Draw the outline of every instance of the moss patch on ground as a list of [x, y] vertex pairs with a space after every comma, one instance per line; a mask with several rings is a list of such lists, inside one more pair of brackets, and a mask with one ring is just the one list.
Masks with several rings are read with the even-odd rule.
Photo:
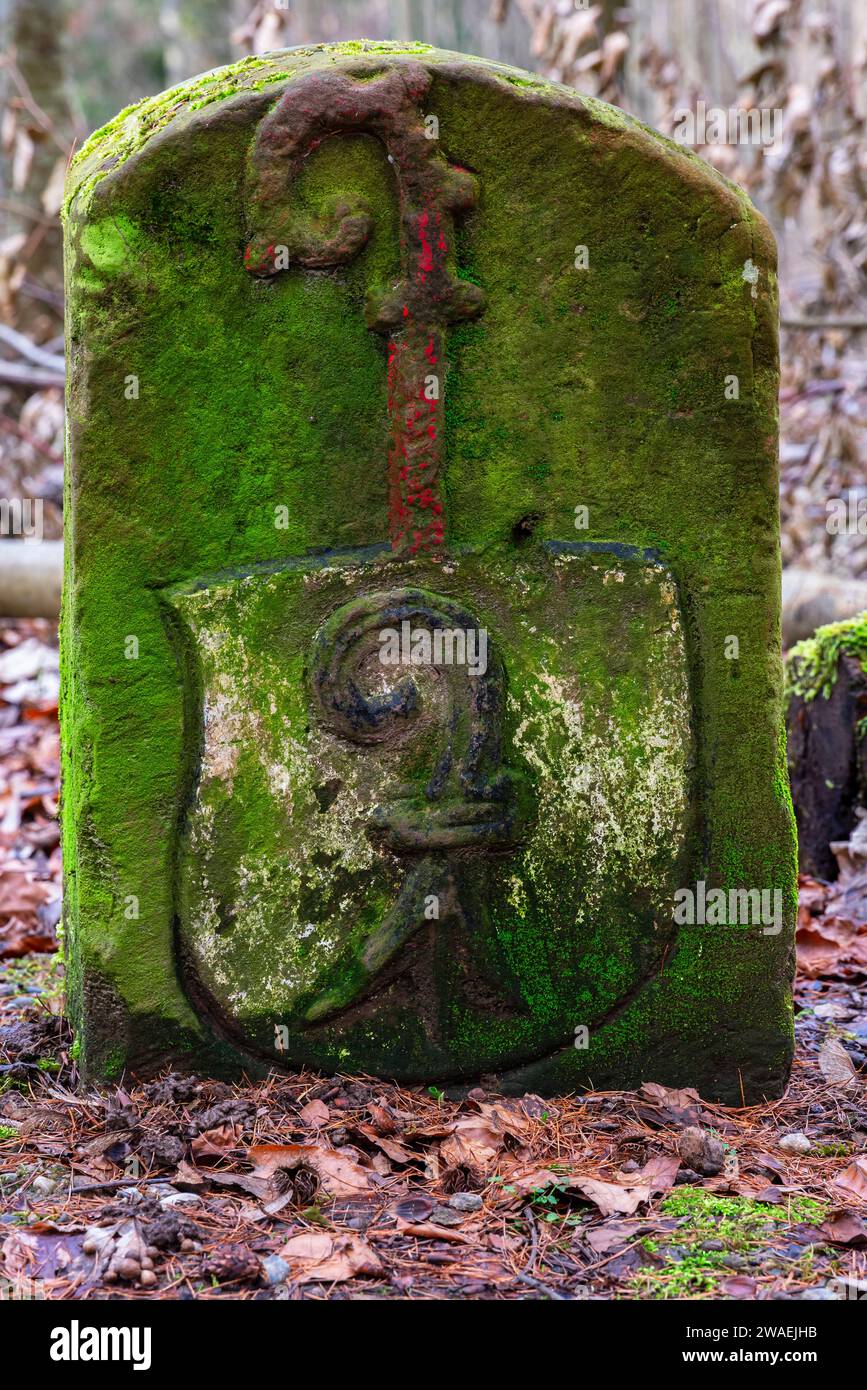
[[[644, 1250], [663, 1264], [637, 1272], [631, 1283], [631, 1291], [638, 1296], [662, 1299], [678, 1299], [717, 1294], [721, 1280], [737, 1275], [761, 1272], [769, 1263], [769, 1249], [794, 1226], [818, 1226], [827, 1211], [826, 1205], [810, 1197], [794, 1196], [778, 1205], [735, 1196], [721, 1196], [703, 1189], [684, 1186], [663, 1201], [658, 1210], [663, 1217], [676, 1218], [677, 1225], [663, 1237], [647, 1236], [640, 1241]], [[807, 1243], [802, 1254], [786, 1260], [788, 1271], [806, 1282], [810, 1278], [813, 1244]]]

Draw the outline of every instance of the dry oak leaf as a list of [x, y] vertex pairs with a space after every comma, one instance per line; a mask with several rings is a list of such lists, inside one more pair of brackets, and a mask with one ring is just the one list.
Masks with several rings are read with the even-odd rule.
[[38, 1222], [25, 1229], [14, 1229], [0, 1247], [0, 1266], [6, 1279], [13, 1282], [18, 1281], [49, 1280], [62, 1277], [73, 1278], [76, 1271], [91, 1262], [82, 1256], [83, 1234], [84, 1228], [80, 1225], [70, 1225], [59, 1228], [52, 1222]]
[[832, 1185], [858, 1197], [863, 1200], [867, 1200], [867, 1158], [860, 1157], [854, 1160], [841, 1172], [836, 1177]]
[[12, 916], [0, 929], [0, 959], [19, 958], [32, 953], [48, 953], [57, 950], [57, 939], [53, 930], [43, 928], [32, 920], [26, 921], [17, 916]]
[[826, 1038], [818, 1054], [818, 1065], [827, 1084], [852, 1087], [858, 1084], [858, 1076], [850, 1056], [838, 1038]]
[[867, 1248], [867, 1227], [858, 1215], [846, 1209], [837, 1209], [831, 1211], [819, 1229], [821, 1236], [831, 1244], [856, 1248]]
[[617, 1181], [624, 1186], [648, 1186], [653, 1194], [669, 1191], [673, 1185], [680, 1166], [680, 1157], [661, 1154], [650, 1157], [643, 1167], [630, 1174], [617, 1173]]
[[823, 910], [829, 894], [829, 887], [804, 874], [798, 874], [798, 922], [806, 924], [812, 916], [819, 916]]
[[58, 891], [56, 885], [49, 880], [37, 879], [31, 866], [11, 860], [0, 872], [0, 917], [20, 916], [36, 910], [37, 907], [57, 897]]
[[836, 965], [841, 962], [845, 952], [845, 945], [838, 932], [827, 930], [822, 922], [809, 918], [806, 923], [799, 923], [796, 936], [797, 961], [799, 972], [807, 979], [817, 979], [831, 972]]
[[615, 1250], [625, 1249], [631, 1239], [654, 1229], [653, 1225], [648, 1222], [623, 1221], [612, 1219], [593, 1227], [586, 1234], [586, 1244], [598, 1255], [606, 1255]]
[[521, 1142], [533, 1124], [517, 1103], [513, 1106], [506, 1101], [493, 1102], [476, 1102], [477, 1112], [462, 1116], [450, 1126], [451, 1132], [440, 1146], [440, 1156], [449, 1167], [463, 1167], [476, 1172], [484, 1172], [492, 1166], [510, 1139]]
[[[293, 1202], [305, 1205], [320, 1188], [328, 1196], [337, 1198], [365, 1197], [373, 1185], [382, 1181], [373, 1171], [362, 1167], [335, 1150], [314, 1144], [260, 1145], [248, 1149], [247, 1160], [255, 1166], [251, 1173], [236, 1173], [223, 1170], [208, 1170], [207, 1178], [210, 1185], [250, 1194], [263, 1203], [267, 1212], [272, 1215]], [[187, 1172], [182, 1175], [183, 1183], [188, 1184]]]
[[[657, 1113], [650, 1112], [645, 1117], [657, 1124], [661, 1122], [673, 1125], [698, 1125], [704, 1122], [703, 1102], [697, 1091], [691, 1088], [668, 1088], [658, 1083], [646, 1082], [641, 1085], [638, 1093], [639, 1101], [649, 1102]], [[639, 1113], [645, 1118], [644, 1109], [639, 1105]]]
[[322, 1100], [314, 1099], [305, 1104], [299, 1113], [299, 1118], [304, 1125], [313, 1128], [320, 1128], [330, 1120], [330, 1112], [328, 1107]]
[[519, 1102], [522, 1113], [531, 1120], [540, 1120], [544, 1116], [555, 1118], [560, 1114], [558, 1107], [549, 1100], [544, 1099], [533, 1093], [526, 1093]]
[[355, 1127], [356, 1132], [378, 1147], [387, 1158], [396, 1163], [403, 1164], [421, 1161], [420, 1155], [412, 1152], [406, 1148], [396, 1140], [387, 1136], [378, 1134], [373, 1125], [361, 1124]]
[[524, 1246], [524, 1242], [522, 1238], [514, 1235], [502, 1235], [494, 1233], [486, 1237], [485, 1242], [488, 1247], [493, 1250], [509, 1253], [520, 1249]]
[[194, 1165], [185, 1160], [181, 1160], [172, 1179], [172, 1184], [177, 1190], [185, 1192], [199, 1192], [208, 1182], [213, 1175], [199, 1172]]
[[296, 1283], [319, 1282], [330, 1283], [346, 1281], [358, 1275], [377, 1275], [383, 1272], [381, 1261], [369, 1244], [360, 1237], [350, 1233], [335, 1235], [324, 1232], [308, 1231], [292, 1238], [281, 1247], [276, 1254], [290, 1266], [290, 1279]]
[[373, 1173], [333, 1149], [320, 1144], [291, 1144], [287, 1145], [262, 1145], [251, 1147], [248, 1153], [248, 1160], [255, 1165], [252, 1178], [274, 1187], [273, 1196], [278, 1195], [280, 1183], [279, 1174], [293, 1172], [301, 1167], [315, 1173], [323, 1190], [332, 1197], [359, 1197], [369, 1192], [374, 1183]]
[[863, 933], [860, 925], [847, 918], [833, 916], [820, 920], [810, 919], [805, 923], [799, 924], [796, 937], [798, 969], [809, 980], [832, 975], [840, 965], [854, 964], [867, 969], [867, 937]]
[[390, 1136], [395, 1134], [397, 1129], [395, 1118], [386, 1107], [374, 1102], [367, 1105], [367, 1110], [370, 1117], [371, 1124], [377, 1135], [382, 1136]]
[[466, 1116], [456, 1122], [452, 1133], [441, 1143], [440, 1152], [443, 1161], [450, 1167], [463, 1167], [475, 1172], [484, 1172], [493, 1166], [505, 1145], [505, 1134], [481, 1116]]
[[506, 1098], [502, 1098], [492, 1102], [473, 1101], [479, 1113], [504, 1132], [517, 1139], [523, 1138], [532, 1126], [532, 1119], [527, 1113], [522, 1102]]
[[690, 1107], [703, 1104], [699, 1094], [694, 1088], [670, 1088], [658, 1083], [646, 1082], [640, 1086], [640, 1094], [645, 1098], [655, 1103], [674, 1107], [680, 1110], [688, 1110]]
[[210, 1157], [222, 1157], [227, 1150], [234, 1149], [238, 1144], [241, 1133], [241, 1125], [227, 1123], [203, 1132], [192, 1140], [191, 1151], [195, 1158]]
[[564, 1182], [563, 1175], [546, 1168], [523, 1168], [500, 1172], [504, 1180], [502, 1185], [498, 1183], [492, 1190], [492, 1196], [510, 1199], [515, 1196], [515, 1191], [521, 1195]]
[[633, 1187], [629, 1188], [613, 1183], [590, 1178], [574, 1178], [568, 1185], [596, 1205], [603, 1216], [622, 1215], [632, 1215], [643, 1202], [649, 1201], [651, 1194], [650, 1188]]
[[678, 1158], [661, 1155], [651, 1158], [643, 1168], [631, 1174], [618, 1174], [618, 1182], [613, 1182], [580, 1176], [571, 1178], [568, 1183], [569, 1187], [579, 1192], [598, 1207], [603, 1216], [632, 1215], [642, 1203], [649, 1202], [654, 1193], [668, 1191], [672, 1186], [680, 1164]]

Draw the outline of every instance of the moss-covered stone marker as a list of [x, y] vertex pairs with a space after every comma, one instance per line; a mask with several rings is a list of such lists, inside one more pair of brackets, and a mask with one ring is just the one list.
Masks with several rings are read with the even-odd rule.
[[66, 210], [70, 358], [68, 556], [63, 625], [64, 838], [70, 1001], [86, 1076], [178, 1066], [229, 1074], [304, 1065], [446, 1085], [493, 1077], [505, 1090], [557, 1091], [658, 1080], [738, 1103], [780, 1093], [790, 1064], [795, 852], [782, 732], [776, 460], [776, 286], [772, 235], [741, 193], [699, 160], [611, 108], [509, 68], [430, 49], [369, 43], [291, 50], [214, 72], [129, 110], [91, 138], [73, 161]]

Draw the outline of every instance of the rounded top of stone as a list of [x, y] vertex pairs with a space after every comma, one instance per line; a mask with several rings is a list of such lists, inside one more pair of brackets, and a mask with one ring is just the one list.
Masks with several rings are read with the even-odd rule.
[[121, 111], [113, 120], [91, 134], [72, 159], [68, 175], [64, 213], [79, 194], [87, 205], [95, 188], [105, 178], [145, 152], [153, 144], [180, 133], [201, 122], [210, 128], [217, 119], [259, 119], [281, 95], [284, 86], [301, 75], [338, 70], [364, 79], [399, 64], [417, 64], [445, 79], [498, 86], [520, 101], [567, 109], [605, 136], [640, 142], [649, 153], [678, 164], [681, 178], [716, 185], [723, 196], [735, 196], [743, 209], [749, 204], [745, 194], [707, 162], [616, 107], [525, 70], [480, 57], [438, 49], [428, 44], [365, 40], [301, 46], [248, 57], [197, 76], [152, 97], [145, 98]]

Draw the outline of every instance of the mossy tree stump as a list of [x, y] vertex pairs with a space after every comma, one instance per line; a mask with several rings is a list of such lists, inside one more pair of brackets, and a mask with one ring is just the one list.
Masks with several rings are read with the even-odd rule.
[[856, 810], [867, 805], [867, 613], [854, 618], [819, 628], [813, 637], [794, 646], [788, 654], [786, 675], [788, 751], [792, 793], [798, 831], [799, 861], [802, 871], [826, 880], [836, 879], [839, 865], [831, 845], [847, 840], [857, 824]]

